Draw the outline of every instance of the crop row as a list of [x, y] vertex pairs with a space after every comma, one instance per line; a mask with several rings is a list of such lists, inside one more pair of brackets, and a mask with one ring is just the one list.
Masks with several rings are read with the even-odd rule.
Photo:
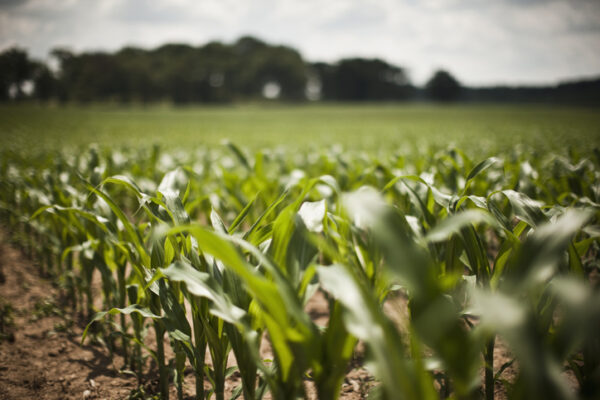
[[[196, 398], [223, 398], [226, 379], [236, 369], [242, 382], [233, 395], [258, 400], [268, 391], [275, 400], [305, 397], [303, 381], [312, 379], [320, 399], [337, 399], [358, 341], [366, 346], [365, 364], [377, 381], [369, 396], [386, 399], [494, 398], [494, 386], [505, 385], [511, 398], [593, 398], [600, 393], [600, 295], [597, 284], [600, 204], [600, 158], [538, 154], [518, 149], [503, 157], [475, 162], [457, 149], [407, 155], [389, 154], [377, 158], [359, 153], [346, 154], [336, 148], [314, 153], [297, 153], [281, 150], [259, 152], [250, 157], [232, 143], [222, 149], [163, 153], [157, 148], [147, 150], [90, 148], [80, 152], [37, 155], [5, 151], [0, 160], [0, 208], [3, 222], [28, 254], [39, 261], [42, 272], [53, 277], [75, 308], [91, 320], [83, 336], [93, 336], [124, 356], [127, 368], [142, 376], [148, 356], [158, 365], [160, 396], [167, 398], [172, 383], [182, 399], [184, 370], [189, 364], [196, 377]], [[318, 290], [325, 294], [329, 310], [326, 326], [317, 326], [306, 311], [306, 303]], [[407, 298], [407, 321], [399, 326], [382, 309], [387, 300], [398, 297]], [[497, 337], [507, 344], [514, 359], [500, 366], [493, 363]], [[94, 275], [100, 276], [101, 310], [95, 309]], [[264, 360], [259, 350], [264, 339], [270, 342], [274, 359]], [[517, 379], [506, 380], [502, 372], [516, 361]], [[577, 388], [567, 382], [564, 369], [576, 376]], [[232, 351], [238, 366], [228, 369], [227, 361]], [[204, 361], [208, 349], [211, 363]]]

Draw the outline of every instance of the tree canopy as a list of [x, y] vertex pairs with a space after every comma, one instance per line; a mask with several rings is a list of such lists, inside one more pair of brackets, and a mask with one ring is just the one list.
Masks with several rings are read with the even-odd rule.
[[429, 98], [435, 101], [449, 102], [458, 100], [462, 92], [462, 88], [458, 80], [447, 71], [443, 70], [437, 70], [426, 85], [426, 92]]
[[[230, 44], [215, 41], [196, 47], [185, 44], [167, 44], [150, 50], [127, 46], [114, 53], [96, 52], [73, 53], [67, 49], [57, 48], [51, 54], [59, 68], [54, 73], [43, 64], [30, 60], [24, 51], [17, 49], [6, 50], [0, 57], [2, 80], [0, 89], [4, 100], [11, 98], [9, 91], [18, 89], [28, 80], [35, 86], [34, 97], [44, 100], [52, 98], [62, 101], [88, 102], [97, 101], [140, 102], [168, 101], [178, 104], [201, 102], [227, 102], [271, 97], [286, 101], [307, 100], [307, 87], [310, 78], [318, 89], [318, 98], [325, 100], [402, 100], [408, 98], [412, 89], [404, 69], [381, 60], [357, 58], [345, 59], [333, 64], [307, 63], [296, 49], [281, 45], [272, 45], [250, 36], [245, 36]], [[265, 89], [277, 88], [267, 96]]]
[[18, 100], [32, 98], [42, 101], [77, 102], [114, 102], [129, 103], [170, 102], [176, 104], [201, 103], [223, 103], [264, 99], [288, 101], [320, 100], [325, 101], [390, 101], [423, 100], [446, 102], [456, 101], [600, 103], [598, 87], [600, 79], [563, 83], [555, 86], [535, 87], [505, 87], [471, 88], [463, 87], [449, 71], [437, 70], [423, 89], [411, 85], [406, 69], [377, 58], [347, 58], [331, 63], [305, 61], [298, 51], [288, 46], [270, 44], [252, 36], [244, 36], [231, 43], [215, 41], [199, 46], [173, 43], [150, 49], [126, 47], [114, 52], [83, 52], [78, 54], [63, 48], [56, 48], [49, 54], [57, 68], [52, 68], [40, 61], [31, 59], [24, 49], [10, 48], [0, 53], [0, 101]]

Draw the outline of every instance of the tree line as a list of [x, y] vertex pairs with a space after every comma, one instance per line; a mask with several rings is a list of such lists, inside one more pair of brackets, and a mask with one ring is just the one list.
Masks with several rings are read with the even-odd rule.
[[57, 48], [51, 51], [52, 68], [44, 62], [30, 58], [25, 49], [11, 48], [0, 53], [0, 101], [35, 99], [40, 101], [148, 103], [169, 101], [176, 104], [197, 103], [225, 103], [269, 98], [287, 101], [321, 100], [326, 101], [402, 101], [415, 100], [452, 101], [509, 101], [600, 102], [598, 87], [600, 80], [587, 81], [542, 88], [512, 88], [504, 87], [482, 88], [465, 88], [447, 71], [436, 71], [424, 87], [417, 87], [410, 82], [406, 69], [380, 59], [348, 58], [331, 63], [305, 61], [297, 50], [287, 46], [272, 45], [253, 37], [245, 36], [230, 44], [214, 41], [197, 47], [184, 44], [168, 44], [149, 50], [127, 46], [115, 52], [85, 52], [78, 54], [66, 49]]

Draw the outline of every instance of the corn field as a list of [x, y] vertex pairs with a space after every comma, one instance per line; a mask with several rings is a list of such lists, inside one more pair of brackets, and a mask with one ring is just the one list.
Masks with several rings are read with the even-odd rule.
[[[600, 232], [600, 153], [540, 154], [518, 147], [501, 157], [474, 159], [455, 148], [375, 155], [332, 148], [316, 151], [265, 150], [252, 154], [229, 142], [221, 148], [164, 152], [158, 147], [141, 149], [96, 147], [52, 153], [0, 151], [0, 217], [27, 255], [38, 261], [42, 273], [54, 280], [75, 311], [89, 320], [81, 341], [95, 340], [125, 358], [124, 368], [141, 377], [153, 364], [158, 374], [160, 398], [168, 398], [171, 386], [182, 400], [184, 370], [191, 367], [196, 381], [195, 399], [224, 399], [226, 379], [235, 371], [242, 379], [232, 396], [258, 400], [267, 395], [278, 400], [305, 398], [305, 381], [313, 382], [319, 399], [337, 399], [357, 346], [365, 346], [364, 364], [374, 379], [368, 399], [493, 399], [495, 387], [503, 386], [511, 399], [591, 399], [600, 397], [600, 289], [598, 285]], [[318, 291], [328, 300], [328, 319], [324, 327], [314, 323], [305, 306]], [[404, 298], [406, 320], [399, 324], [383, 309], [386, 302]], [[511, 360], [498, 366], [494, 361], [494, 350], [500, 340], [510, 349]], [[502, 373], [512, 365], [518, 366], [516, 379], [506, 379]], [[265, 341], [272, 347], [272, 358], [265, 359], [260, 350]], [[230, 354], [237, 365], [228, 368]], [[102, 283], [95, 289], [94, 276]]]

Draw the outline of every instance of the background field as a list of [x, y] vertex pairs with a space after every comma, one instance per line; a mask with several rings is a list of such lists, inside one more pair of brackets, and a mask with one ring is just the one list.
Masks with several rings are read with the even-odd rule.
[[30, 105], [0, 105], [0, 143], [5, 147], [46, 150], [97, 143], [102, 146], [148, 146], [156, 143], [166, 148], [187, 148], [191, 146], [218, 145], [224, 139], [228, 139], [249, 150], [279, 146], [304, 149], [339, 144], [348, 149], [386, 150], [456, 146], [473, 155], [501, 152], [518, 144], [528, 144], [541, 151], [574, 149], [584, 153], [600, 143], [600, 114], [593, 108], [533, 106], [494, 106], [460, 105], [446, 106], [424, 105], [392, 105], [323, 104], [317, 105], [257, 105], [179, 108], [153, 106], [148, 108], [111, 106], [65, 107], [45, 107]]

